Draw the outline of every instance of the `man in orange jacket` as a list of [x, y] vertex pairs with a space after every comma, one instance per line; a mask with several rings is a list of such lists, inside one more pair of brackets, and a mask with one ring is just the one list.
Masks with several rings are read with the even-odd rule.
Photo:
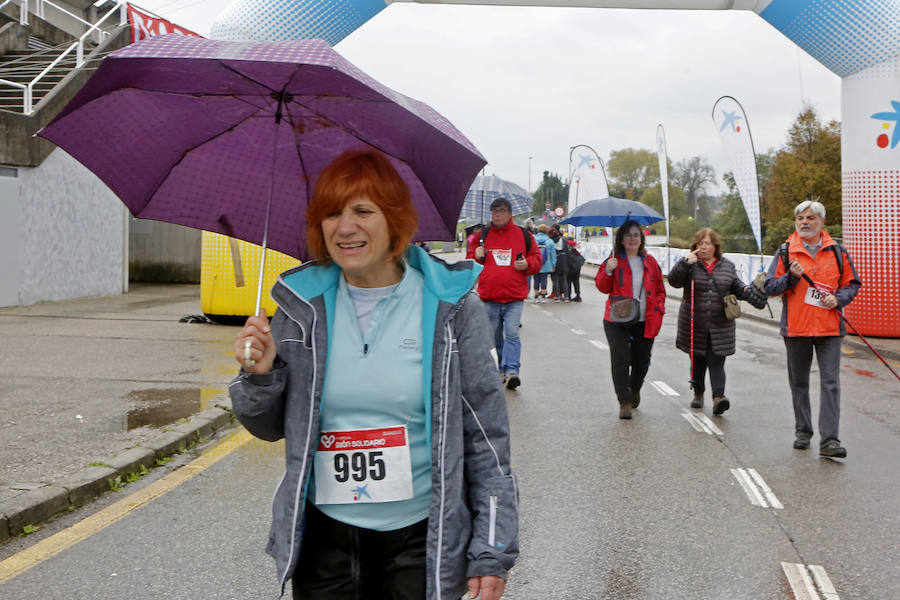
[[[841, 339], [846, 333], [838, 312], [853, 300], [862, 285], [848, 253], [824, 231], [825, 209], [820, 202], [806, 200], [795, 207], [795, 231], [778, 251], [769, 266], [765, 283], [765, 291], [770, 296], [782, 295], [781, 334], [786, 345], [787, 366], [795, 417], [795, 439], [793, 448], [808, 449], [813, 432], [810, 407], [809, 384], [813, 350], [816, 354], [820, 375], [820, 409], [819, 413], [820, 455], [831, 458], [844, 458], [848, 455], [838, 436], [840, 409], [840, 384], [839, 380]], [[807, 277], [814, 283], [809, 285]]]

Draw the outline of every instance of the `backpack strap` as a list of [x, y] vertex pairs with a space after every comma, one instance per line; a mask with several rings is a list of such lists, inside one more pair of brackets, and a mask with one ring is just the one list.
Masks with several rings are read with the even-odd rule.
[[[843, 255], [843, 248], [838, 244], [836, 243], [829, 247], [835, 255], [835, 259], [839, 268], [840, 280], [842, 283], [843, 279], [844, 266]], [[784, 267], [786, 272], [789, 270], [788, 243], [786, 242], [781, 245], [779, 249]]]

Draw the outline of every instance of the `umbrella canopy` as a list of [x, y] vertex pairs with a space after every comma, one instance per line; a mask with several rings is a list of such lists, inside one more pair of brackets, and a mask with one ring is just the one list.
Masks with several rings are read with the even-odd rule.
[[665, 219], [658, 212], [642, 203], [626, 199], [611, 197], [592, 200], [580, 205], [559, 223], [578, 226], [595, 226], [618, 227], [628, 220], [633, 220], [642, 225], [647, 225]]
[[477, 176], [468, 188], [459, 218], [473, 218], [483, 223], [490, 222], [490, 203], [499, 196], [509, 200], [512, 206], [512, 214], [517, 215], [530, 212], [534, 202], [534, 198], [528, 195], [527, 191], [518, 185], [495, 176]]
[[388, 89], [362, 72], [320, 40], [240, 43], [172, 35], [151, 38], [110, 54], [80, 92], [39, 135], [53, 141], [100, 177], [137, 217], [165, 221], [219, 233], [267, 246], [299, 259], [307, 259], [304, 212], [321, 170], [346, 150], [371, 148], [386, 154], [408, 185], [420, 220], [416, 239], [452, 240], [468, 184], [486, 162], [473, 145], [441, 115], [423, 103]]

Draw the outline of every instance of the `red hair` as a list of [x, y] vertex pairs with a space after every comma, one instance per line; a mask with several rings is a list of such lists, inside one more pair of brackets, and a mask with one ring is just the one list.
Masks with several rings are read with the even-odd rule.
[[330, 213], [340, 212], [351, 199], [366, 197], [376, 204], [384, 214], [389, 232], [391, 258], [398, 259], [402, 255], [417, 230], [418, 216], [412, 204], [409, 188], [390, 161], [382, 153], [371, 150], [347, 151], [334, 160], [323, 170], [316, 183], [312, 198], [306, 209], [307, 233], [307, 247], [312, 258], [318, 261], [330, 261], [321, 226], [323, 221]]

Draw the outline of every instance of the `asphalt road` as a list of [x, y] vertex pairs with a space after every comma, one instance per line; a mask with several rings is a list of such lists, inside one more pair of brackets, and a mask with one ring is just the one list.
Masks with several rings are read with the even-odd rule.
[[[724, 417], [690, 421], [689, 398], [687, 356], [674, 348], [676, 303], [670, 301], [638, 412], [632, 421], [619, 421], [609, 373], [609, 354], [601, 322], [602, 295], [586, 288], [584, 304], [529, 304], [524, 312], [522, 387], [507, 394], [513, 437], [513, 464], [519, 478], [521, 521], [521, 558], [510, 576], [507, 599], [800, 599], [782, 563], [821, 567], [837, 592], [827, 600], [874, 600], [900, 598], [897, 533], [900, 529], [900, 388], [878, 362], [860, 351], [842, 358], [842, 439], [850, 454], [846, 461], [821, 460], [815, 450], [792, 450], [793, 425], [781, 339], [774, 329], [744, 321], [739, 324], [738, 352], [726, 362], [732, 408]], [[268, 525], [270, 499], [282, 469], [281, 445], [254, 441], [239, 448], [193, 478], [77, 544], [0, 585], [2, 600], [126, 598], [131, 600], [212, 598], [223, 599], [275, 598], [278, 592], [273, 563], [262, 553]], [[78, 521], [88, 512], [79, 511], [48, 527], [43, 537]]]

